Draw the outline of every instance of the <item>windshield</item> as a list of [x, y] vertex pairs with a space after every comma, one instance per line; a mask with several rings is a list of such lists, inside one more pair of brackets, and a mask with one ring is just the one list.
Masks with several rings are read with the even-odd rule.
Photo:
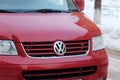
[[19, 12], [17, 13], [22, 12], [36, 12], [34, 11], [40, 12], [44, 12], [42, 11], [46, 12], [44, 11], [51, 12], [56, 12], [60, 11], [58, 12], [63, 11], [77, 11], [77, 9], [72, 1], [73, 0], [0, 0], [0, 12]]

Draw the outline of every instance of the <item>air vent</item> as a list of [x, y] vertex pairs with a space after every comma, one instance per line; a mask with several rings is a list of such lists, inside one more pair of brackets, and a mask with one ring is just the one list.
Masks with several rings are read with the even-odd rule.
[[49, 80], [53, 79], [51, 80], [55, 79], [70, 78], [78, 77], [91, 75], [95, 73], [97, 68], [96, 66], [88, 66], [88, 67], [74, 68], [63, 69], [49, 70], [42, 70], [28, 71], [23, 71], [22, 75], [23, 73], [23, 78], [26, 80]]

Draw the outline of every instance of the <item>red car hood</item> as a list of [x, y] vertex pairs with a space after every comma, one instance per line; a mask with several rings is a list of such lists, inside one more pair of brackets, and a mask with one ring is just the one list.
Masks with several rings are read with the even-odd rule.
[[[98, 29], [94, 27], [96, 26], [91, 26], [91, 28], [84, 22], [88, 20], [85, 20], [82, 13], [65, 13], [61, 13], [53, 14], [55, 13], [47, 14], [41, 14], [43, 13], [37, 14], [9, 14], [5, 13], [7, 14], [0, 14], [0, 38], [3, 39], [8, 39], [16, 41], [14, 42], [19, 42], [40, 41], [45, 41], [62, 40], [71, 40], [81, 38], [90, 38], [86, 35], [92, 35], [88, 32], [94, 31], [94, 29]], [[85, 37], [86, 36], [88, 37]]]

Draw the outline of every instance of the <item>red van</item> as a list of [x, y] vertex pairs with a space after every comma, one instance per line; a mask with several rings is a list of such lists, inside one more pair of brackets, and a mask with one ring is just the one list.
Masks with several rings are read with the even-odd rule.
[[0, 0], [0, 80], [106, 80], [107, 77], [108, 59], [107, 55], [105, 51], [100, 31], [96, 25], [88, 19], [87, 19], [85, 15], [82, 11], [84, 8], [84, 0], [11, 0]]

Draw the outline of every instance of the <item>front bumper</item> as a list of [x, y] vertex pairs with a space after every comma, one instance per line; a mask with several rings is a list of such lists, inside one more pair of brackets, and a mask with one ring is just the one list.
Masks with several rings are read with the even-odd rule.
[[[74, 57], [62, 58], [57, 58], [51, 59], [53, 58], [43, 59], [38, 59], [30, 58], [26, 56], [1, 56], [0, 59], [1, 62], [0, 63], [1, 64], [0, 67], [0, 80], [24, 80], [23, 75], [23, 71], [29, 71], [46, 70], [52, 70], [63, 69], [76, 68], [81, 67], [96, 66], [97, 68], [94, 74], [89, 75], [85, 76], [80, 76], [69, 78], [63, 78], [58, 80], [76, 80], [80, 79], [85, 80], [98, 80], [102, 78], [104, 78], [104, 80], [107, 80], [105, 79], [107, 76], [108, 60], [108, 58], [106, 54], [105, 50], [97, 50], [99, 51], [92, 52], [85, 56]], [[47, 80], [49, 80], [48, 78]]]

